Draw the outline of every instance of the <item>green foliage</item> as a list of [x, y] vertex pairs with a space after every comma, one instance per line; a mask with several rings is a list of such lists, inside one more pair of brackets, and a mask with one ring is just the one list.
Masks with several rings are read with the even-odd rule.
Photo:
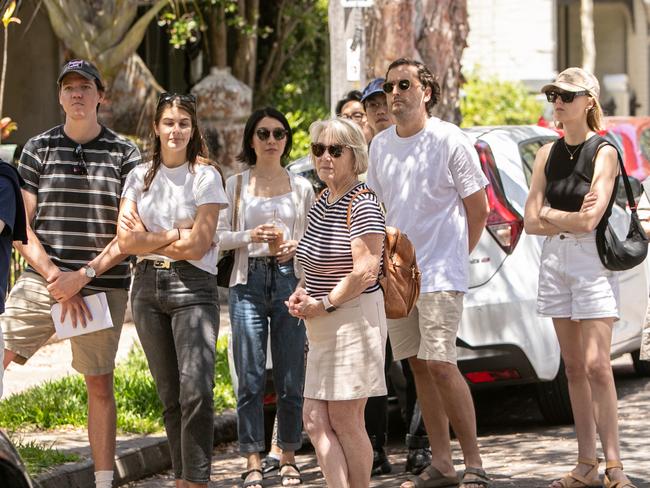
[[[87, 423], [87, 395], [83, 376], [75, 375], [48, 382], [7, 398], [0, 402], [0, 426], [11, 429], [51, 429], [63, 426], [85, 427]], [[133, 347], [125, 362], [118, 365], [115, 370], [115, 393], [117, 409], [117, 426], [121, 432], [148, 433], [159, 431], [163, 428], [162, 417], [162, 408], [141, 347]], [[220, 412], [227, 408], [232, 408], [236, 403], [230, 380], [227, 359], [227, 337], [221, 337], [217, 343], [217, 359], [215, 367], [215, 410]]]
[[20, 438], [16, 439], [12, 437], [11, 440], [25, 464], [26, 469], [29, 475], [33, 476], [37, 475], [51, 467], [69, 462], [77, 462], [81, 457], [73, 453], [63, 453], [53, 447], [54, 442], [50, 444], [34, 441], [23, 442]]
[[493, 78], [487, 80], [475, 73], [467, 77], [467, 81], [462, 88], [465, 96], [461, 98], [460, 105], [462, 117], [461, 127], [480, 126], [532, 124], [537, 122], [543, 111], [543, 104], [532, 95], [522, 83], [509, 81], [504, 81]]

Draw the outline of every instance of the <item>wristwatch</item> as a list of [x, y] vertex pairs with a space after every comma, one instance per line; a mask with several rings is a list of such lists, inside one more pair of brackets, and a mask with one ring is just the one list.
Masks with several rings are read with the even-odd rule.
[[338, 308], [332, 304], [329, 299], [329, 295], [327, 295], [321, 299], [323, 305], [326, 312], [330, 313], [336, 310]]
[[91, 266], [90, 265], [86, 265], [83, 267], [85, 274], [85, 276], [88, 278], [92, 279], [96, 277], [96, 273], [95, 269]]

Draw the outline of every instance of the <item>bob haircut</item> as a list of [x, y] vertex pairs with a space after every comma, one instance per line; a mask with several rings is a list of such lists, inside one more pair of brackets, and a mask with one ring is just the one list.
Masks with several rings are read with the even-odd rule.
[[[341, 144], [349, 147], [353, 150], [354, 160], [353, 170], [356, 175], [366, 172], [368, 168], [368, 157], [367, 144], [361, 128], [355, 123], [343, 118], [337, 117], [329, 119], [317, 121], [311, 124], [309, 130], [311, 142], [316, 143], [322, 134], [330, 136], [333, 143]], [[310, 157], [315, 167], [315, 156], [310, 151]]]
[[272, 107], [266, 107], [257, 110], [250, 115], [245, 125], [241, 151], [237, 157], [237, 161], [245, 163], [253, 167], [256, 163], [257, 157], [252, 145], [252, 140], [255, 134], [255, 130], [258, 123], [265, 117], [273, 118], [279, 121], [287, 132], [285, 147], [281, 157], [283, 163], [290, 153], [292, 148], [292, 130], [286, 118], [283, 113]]

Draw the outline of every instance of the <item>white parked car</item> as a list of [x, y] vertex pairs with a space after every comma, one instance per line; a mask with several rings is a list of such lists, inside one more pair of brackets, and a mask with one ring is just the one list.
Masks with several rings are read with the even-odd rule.
[[[478, 127], [464, 130], [472, 139], [478, 152], [482, 167], [490, 182], [486, 190], [491, 210], [486, 228], [477, 247], [470, 256], [470, 290], [465, 298], [463, 315], [458, 335], [459, 368], [473, 389], [480, 389], [522, 384], [536, 384], [538, 404], [545, 419], [553, 424], [570, 422], [572, 417], [566, 379], [562, 367], [559, 347], [551, 319], [539, 317], [536, 313], [537, 285], [541, 250], [544, 237], [525, 234], [523, 226], [523, 216], [535, 154], [540, 147], [558, 137], [557, 132], [537, 126], [502, 126], [498, 127]], [[648, 288], [646, 264], [620, 274], [621, 319], [615, 323], [612, 344], [612, 357], [639, 351], [648, 300]], [[625, 209], [615, 203], [611, 220], [619, 236], [624, 237], [630, 219]], [[289, 169], [314, 179], [314, 171], [308, 161], [301, 161], [299, 165], [290, 165]], [[649, 374], [647, 363], [634, 362], [640, 373]]]

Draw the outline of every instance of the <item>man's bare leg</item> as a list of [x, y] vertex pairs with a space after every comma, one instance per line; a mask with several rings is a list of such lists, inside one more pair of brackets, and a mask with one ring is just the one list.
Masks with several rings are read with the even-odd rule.
[[116, 440], [116, 410], [113, 386], [113, 373], [102, 375], [86, 375], [85, 379], [88, 393], [88, 434], [95, 471], [113, 471]]

